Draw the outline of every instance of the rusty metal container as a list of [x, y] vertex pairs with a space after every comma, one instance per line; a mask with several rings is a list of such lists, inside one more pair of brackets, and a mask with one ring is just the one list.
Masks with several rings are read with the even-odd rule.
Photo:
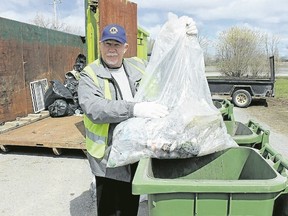
[[126, 31], [129, 48], [125, 54], [125, 57], [130, 57], [137, 56], [137, 35], [138, 31], [137, 24], [137, 4], [126, 0], [97, 0], [99, 1], [91, 0], [85, 0], [85, 7], [86, 29], [87, 57], [88, 63], [90, 63], [99, 57], [99, 47], [98, 45], [101, 38], [101, 33], [103, 29], [106, 25], [114, 23], [120, 25], [124, 27]]
[[21, 117], [33, 112], [32, 100], [30, 90], [30, 82], [45, 78], [49, 80], [55, 79], [64, 81], [66, 71], [72, 70], [76, 58], [79, 53], [85, 53], [86, 48], [80, 36], [70, 34], [40, 27], [11, 20], [0, 18], [0, 51], [1, 55], [0, 62], [0, 123], [16, 119], [16, 117]]

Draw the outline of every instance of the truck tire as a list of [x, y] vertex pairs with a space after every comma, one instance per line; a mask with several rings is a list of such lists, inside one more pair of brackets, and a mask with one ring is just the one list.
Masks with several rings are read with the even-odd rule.
[[245, 108], [249, 106], [252, 100], [252, 97], [250, 93], [246, 90], [241, 89], [236, 91], [235, 91], [232, 96], [232, 100], [235, 105], [235, 106], [243, 108]]

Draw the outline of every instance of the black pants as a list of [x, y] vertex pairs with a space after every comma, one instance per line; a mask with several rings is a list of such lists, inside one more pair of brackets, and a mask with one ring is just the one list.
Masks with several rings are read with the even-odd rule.
[[[132, 182], [124, 182], [106, 178], [96, 176], [97, 203], [98, 216], [137, 216], [139, 204], [139, 195], [132, 195]], [[135, 170], [133, 170], [133, 175], [134, 177]]]

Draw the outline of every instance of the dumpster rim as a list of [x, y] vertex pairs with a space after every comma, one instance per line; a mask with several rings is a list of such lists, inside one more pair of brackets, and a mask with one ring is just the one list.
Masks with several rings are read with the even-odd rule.
[[253, 180], [222, 180], [196, 179], [158, 179], [151, 177], [147, 175], [148, 171], [148, 165], [151, 161], [151, 158], [145, 158], [140, 160], [132, 184], [132, 190], [133, 194], [144, 194], [165, 193], [186, 192], [209, 193], [274, 193], [278, 193], [286, 190], [287, 184], [287, 178], [283, 176], [274, 169], [272, 165], [267, 162], [259, 152], [253, 148], [244, 146], [243, 146], [229, 148], [242, 148], [249, 149], [256, 152], [268, 165], [272, 169], [275, 174], [275, 178], [268, 179], [262, 180], [257, 179]]

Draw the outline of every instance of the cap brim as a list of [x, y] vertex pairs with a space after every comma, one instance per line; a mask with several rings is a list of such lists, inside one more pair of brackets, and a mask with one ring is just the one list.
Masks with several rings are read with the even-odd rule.
[[125, 40], [119, 39], [118, 37], [114, 37], [108, 36], [110, 37], [105, 37], [101, 39], [101, 43], [102, 42], [109, 40], [114, 40], [119, 42], [123, 44], [127, 43], [126, 42]]

